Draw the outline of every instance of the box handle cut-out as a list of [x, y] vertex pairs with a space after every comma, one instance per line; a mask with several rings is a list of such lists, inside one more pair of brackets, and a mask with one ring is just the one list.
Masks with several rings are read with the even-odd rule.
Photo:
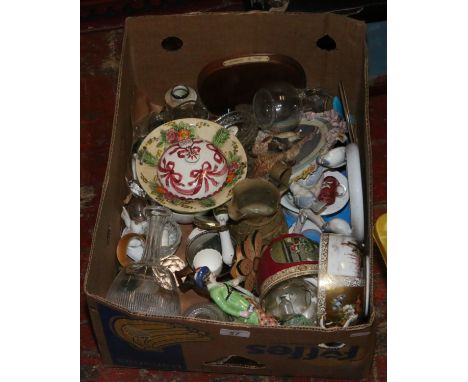
[[345, 343], [332, 342], [328, 342], [326, 343], [320, 343], [318, 346], [318, 347], [326, 349], [331, 349], [335, 350], [343, 348], [345, 345]]
[[242, 356], [236, 355], [232, 355], [216, 360], [204, 363], [204, 365], [209, 366], [215, 366], [234, 367], [250, 369], [254, 369], [265, 368], [265, 365], [256, 361]]
[[176, 51], [180, 49], [183, 45], [183, 41], [179, 38], [175, 36], [169, 36], [162, 40], [161, 44], [162, 48], [166, 50], [167, 51]]
[[320, 49], [329, 51], [334, 50], [335, 50], [337, 46], [335, 40], [327, 34], [317, 40], [316, 44]]

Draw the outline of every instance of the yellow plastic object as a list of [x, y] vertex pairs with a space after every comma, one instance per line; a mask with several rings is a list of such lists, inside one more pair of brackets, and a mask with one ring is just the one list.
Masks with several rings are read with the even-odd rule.
[[387, 262], [387, 213], [384, 213], [378, 218], [374, 226], [373, 235], [374, 239], [378, 246], [383, 258], [386, 266]]

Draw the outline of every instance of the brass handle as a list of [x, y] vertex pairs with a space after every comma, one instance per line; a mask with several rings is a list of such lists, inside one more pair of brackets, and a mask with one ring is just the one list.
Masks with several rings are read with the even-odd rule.
[[227, 225], [221, 226], [222, 225], [218, 222], [214, 220], [207, 218], [203, 216], [196, 216], [193, 222], [195, 226], [201, 229], [208, 231], [220, 232], [228, 229]]
[[284, 161], [279, 161], [272, 167], [268, 174], [270, 182], [275, 185], [278, 189], [281, 196], [282, 196], [288, 191], [289, 187], [289, 183], [292, 172], [291, 166], [290, 166]]

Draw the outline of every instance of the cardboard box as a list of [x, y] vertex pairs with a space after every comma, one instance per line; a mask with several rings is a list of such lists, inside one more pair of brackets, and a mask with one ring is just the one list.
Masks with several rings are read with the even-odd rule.
[[[237, 54], [264, 52], [287, 54], [300, 62], [305, 69], [309, 87], [321, 86], [334, 95], [338, 93], [338, 81], [342, 80], [347, 90], [351, 112], [356, 116], [359, 137], [365, 198], [366, 234], [365, 245], [372, 260], [371, 210], [372, 198], [370, 143], [368, 114], [366, 27], [364, 23], [332, 14], [253, 13], [169, 15], [129, 18], [126, 22], [118, 84], [116, 108], [108, 163], [85, 283], [85, 288], [93, 327], [104, 363], [108, 365], [223, 373], [342, 378], [361, 378], [368, 373], [373, 357], [375, 337], [374, 315], [371, 302], [371, 314], [368, 323], [345, 329], [304, 328], [300, 329], [255, 327], [229, 323], [216, 323], [198, 319], [186, 319], [182, 317], [153, 317], [131, 314], [105, 301], [105, 295], [118, 269], [115, 251], [121, 228], [120, 214], [123, 200], [127, 193], [124, 177], [132, 143], [131, 106], [135, 86], [144, 91], [156, 102], [162, 104], [165, 91], [180, 82], [195, 87], [199, 71], [210, 61]], [[316, 42], [327, 35], [335, 42], [335, 49]], [[195, 301], [197, 296], [189, 292], [184, 298], [184, 305]], [[167, 37], [178, 37], [179, 44], [168, 43]], [[183, 253], [184, 241], [178, 253]], [[185, 234], [191, 227], [183, 227]]]

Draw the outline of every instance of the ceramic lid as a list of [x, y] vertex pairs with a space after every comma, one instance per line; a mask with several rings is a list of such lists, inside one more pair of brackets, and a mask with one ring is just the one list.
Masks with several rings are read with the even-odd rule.
[[[185, 118], [168, 122], [156, 128], [142, 140], [137, 153], [137, 159], [135, 165], [138, 182], [147, 195], [156, 202], [180, 214], [194, 214], [213, 209], [229, 201], [232, 196], [232, 189], [238, 182], [246, 177], [247, 169], [247, 157], [244, 149], [238, 139], [227, 129], [211, 121], [195, 118]], [[163, 173], [159, 174], [161, 168]]]
[[201, 139], [185, 139], [170, 146], [163, 154], [160, 159], [158, 166], [158, 177], [161, 184], [168, 192], [177, 197], [188, 199], [201, 199], [212, 195], [221, 189], [227, 177], [228, 171], [228, 167], [224, 156], [219, 149], [209, 142]]

